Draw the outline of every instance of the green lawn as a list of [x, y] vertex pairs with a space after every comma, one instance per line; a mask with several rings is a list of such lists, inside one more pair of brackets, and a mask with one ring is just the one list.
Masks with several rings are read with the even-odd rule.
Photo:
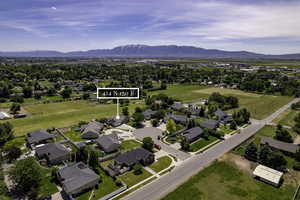
[[214, 142], [217, 140], [218, 140], [218, 138], [211, 136], [210, 135], [206, 141], [206, 139], [202, 139], [202, 138], [197, 141], [194, 143], [190, 145], [190, 151], [195, 152]]
[[122, 140], [121, 146], [123, 151], [129, 151], [131, 150], [142, 146], [142, 143], [139, 142], [135, 140], [124, 140], [123, 142]]
[[[13, 124], [14, 128], [15, 135], [19, 136], [35, 130], [42, 129], [46, 129], [54, 127], [58, 128], [71, 126], [76, 124], [81, 121], [91, 121], [89, 120], [105, 117], [113, 117], [116, 113], [116, 105], [112, 104], [98, 105], [100, 104], [89, 103], [85, 101], [70, 101], [66, 102], [45, 104], [30, 105], [26, 106], [25, 105], [25, 109], [33, 114], [25, 118], [8, 120]], [[136, 104], [130, 104], [130, 112], [136, 107]]]
[[[99, 185], [98, 189], [94, 189], [94, 194], [91, 200], [97, 200], [102, 197], [120, 188], [116, 185], [116, 184], [112, 177], [108, 176], [103, 170], [99, 168], [100, 172], [101, 179], [101, 183]], [[83, 194], [76, 198], [76, 200], [87, 200], [89, 197], [91, 193], [91, 191], [90, 191]]]
[[196, 101], [200, 99], [207, 98], [214, 92], [218, 92], [224, 95], [231, 95], [239, 98], [240, 109], [244, 107], [248, 109], [251, 113], [252, 117], [258, 119], [262, 119], [268, 116], [281, 107], [291, 101], [293, 97], [284, 96], [262, 95], [253, 93], [249, 93], [238, 90], [218, 88], [196, 85], [181, 85], [177, 84], [175, 85], [168, 85], [167, 90], [163, 90], [151, 92], [148, 94], [156, 94], [163, 93], [170, 96], [174, 97], [180, 100], [185, 102]]
[[279, 124], [288, 126], [292, 127], [296, 124], [295, 123], [294, 119], [298, 113], [300, 113], [300, 112], [295, 110], [289, 109], [287, 110], [275, 119], [273, 122]]
[[70, 139], [75, 142], [85, 141], [85, 139], [83, 139], [79, 136], [81, 136], [81, 133], [73, 130], [69, 131], [63, 134]]
[[191, 178], [185, 183], [172, 192], [161, 200], [291, 200], [295, 191], [296, 187], [292, 185], [284, 185], [279, 188], [276, 188], [267, 184], [254, 179], [251, 175], [241, 171], [237, 168], [230, 164], [226, 162], [220, 162], [216, 161], [210, 166]]
[[121, 175], [117, 177], [124, 182], [128, 187], [130, 187], [150, 177], [151, 176], [153, 175], [144, 169], [142, 169], [142, 174], [138, 175], [135, 175], [133, 171], [133, 170], [122, 175]]
[[163, 170], [167, 168], [171, 165], [172, 161], [172, 160], [169, 156], [166, 156], [159, 158], [156, 162], [150, 165], [149, 168], [150, 168], [157, 173], [158, 173]]
[[228, 125], [221, 125], [219, 128], [218, 132], [222, 134], [223, 136], [232, 132], [233, 131], [235, 130], [230, 129], [230, 126]]

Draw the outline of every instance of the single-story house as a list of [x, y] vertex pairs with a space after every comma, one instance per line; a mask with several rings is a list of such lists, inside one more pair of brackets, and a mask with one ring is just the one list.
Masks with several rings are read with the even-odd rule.
[[10, 115], [5, 112], [0, 112], [0, 120], [4, 120], [11, 119]]
[[199, 116], [201, 111], [201, 109], [196, 106], [189, 106], [187, 110], [187, 114], [188, 113], [192, 115]]
[[82, 132], [81, 138], [86, 139], [95, 139], [99, 137], [99, 132], [104, 128], [104, 124], [101, 123], [96, 121], [92, 121], [87, 124], [82, 126], [81, 129], [81, 134]]
[[58, 178], [60, 181], [63, 189], [68, 195], [75, 196], [89, 189], [93, 188], [98, 184], [100, 180], [99, 175], [98, 175], [92, 170], [86, 166], [83, 162], [80, 162], [73, 165], [68, 166], [60, 168], [57, 173]]
[[100, 148], [105, 152], [108, 153], [114, 152], [120, 149], [119, 138], [118, 140], [118, 135], [114, 133], [112, 133], [108, 135], [103, 135], [99, 137], [99, 138], [95, 140]]
[[148, 109], [143, 112], [144, 118], [146, 120], [151, 120], [153, 116], [153, 115], [157, 112], [150, 109]]
[[176, 123], [180, 124], [185, 125], [188, 123], [188, 117], [184, 115], [172, 114], [168, 114], [164, 119], [165, 123], [166, 122], [171, 119], [172, 120]]
[[30, 145], [35, 145], [39, 144], [46, 143], [51, 140], [54, 139], [54, 136], [46, 131], [44, 130], [38, 130], [27, 134], [27, 143]]
[[59, 143], [49, 143], [39, 146], [37, 146], [35, 150], [36, 156], [40, 159], [46, 159], [48, 163], [49, 164], [54, 165], [52, 164], [57, 164], [61, 163], [70, 159], [70, 150], [69, 150], [63, 145]]
[[262, 165], [258, 165], [253, 172], [253, 176], [258, 179], [263, 181], [274, 186], [278, 186], [283, 175], [283, 173], [279, 171], [273, 169]]
[[153, 163], [155, 159], [155, 155], [147, 150], [141, 147], [140, 147], [124, 153], [117, 156], [112, 163], [109, 164], [108, 169], [111, 176], [114, 176], [119, 175], [128, 171], [136, 164], [141, 164], [145, 166], [149, 165]]
[[131, 132], [132, 132], [136, 129], [134, 128], [133, 127], [126, 124], [123, 124], [117, 127], [114, 128], [124, 131]]
[[260, 143], [263, 145], [264, 145], [268, 144], [271, 148], [279, 150], [287, 153], [294, 154], [298, 151], [299, 148], [298, 145], [292, 143], [288, 143], [284, 142], [268, 137], [266, 137], [262, 136], [261, 139]]
[[216, 117], [217, 115], [219, 122], [225, 124], [231, 122], [233, 120], [232, 116], [225, 112], [220, 109], [217, 109], [214, 113]]
[[183, 132], [182, 133], [183, 137], [189, 142], [193, 142], [200, 138], [204, 131], [199, 127], [193, 127], [193, 128], [186, 130]]
[[219, 121], [211, 119], [208, 119], [206, 120], [199, 125], [203, 128], [206, 128], [210, 130], [215, 130], [217, 129], [219, 125]]
[[123, 124], [127, 123], [128, 121], [128, 117], [124, 116], [120, 116], [120, 118], [118, 119], [114, 118], [108, 121], [108, 124], [112, 126], [113, 127], [117, 127], [122, 125]]

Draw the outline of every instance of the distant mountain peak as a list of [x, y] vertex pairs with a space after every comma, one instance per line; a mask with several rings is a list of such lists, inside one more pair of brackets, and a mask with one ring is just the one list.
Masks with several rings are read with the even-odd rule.
[[0, 52], [0, 57], [120, 57], [127, 58], [125, 57], [136, 58], [173, 58], [225, 58], [246, 59], [267, 58], [290, 59], [300, 59], [300, 54], [271, 55], [260, 54], [246, 51], [227, 51], [215, 49], [206, 49], [198, 47], [190, 46], [166, 45], [152, 46], [140, 44], [132, 44], [128, 45], [118, 46], [111, 49], [97, 49], [85, 51], [75, 51], [63, 53], [64, 52], [45, 50], [46, 51], [37, 50], [39, 51], [16, 52]]

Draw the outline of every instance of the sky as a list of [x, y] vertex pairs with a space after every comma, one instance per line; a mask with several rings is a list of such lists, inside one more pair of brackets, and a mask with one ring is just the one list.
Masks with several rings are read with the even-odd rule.
[[259, 53], [272, 54], [300, 53], [300, 0], [295, 0], [0, 0], [0, 51], [56, 50], [65, 52], [70, 51], [111, 48], [122, 45], [136, 44], [153, 45], [183, 45], [194, 46], [211, 49], [218, 49], [234, 51], [239, 50], [245, 50]]

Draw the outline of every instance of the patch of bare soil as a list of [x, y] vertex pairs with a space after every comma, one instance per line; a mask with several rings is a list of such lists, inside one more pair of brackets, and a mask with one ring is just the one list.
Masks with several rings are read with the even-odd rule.
[[235, 165], [237, 168], [241, 170], [250, 174], [252, 174], [253, 171], [257, 164], [248, 160], [241, 156], [235, 154], [229, 153], [228, 153], [224, 155], [219, 159], [221, 160], [228, 161]]
[[296, 144], [300, 144], [300, 136], [296, 136], [293, 143]]

